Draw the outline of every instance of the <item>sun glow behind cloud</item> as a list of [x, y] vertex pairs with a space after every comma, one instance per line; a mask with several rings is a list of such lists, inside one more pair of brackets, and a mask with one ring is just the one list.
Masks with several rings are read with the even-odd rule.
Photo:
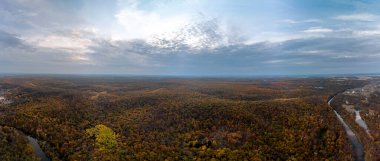
[[159, 14], [146, 12], [134, 8], [124, 9], [119, 12], [116, 16], [118, 23], [120, 23], [124, 29], [124, 34], [114, 38], [119, 40], [126, 39], [148, 39], [156, 35], [162, 35], [169, 34], [173, 32], [182, 28], [190, 22], [190, 18], [185, 15], [175, 15], [168, 17], [163, 18]]

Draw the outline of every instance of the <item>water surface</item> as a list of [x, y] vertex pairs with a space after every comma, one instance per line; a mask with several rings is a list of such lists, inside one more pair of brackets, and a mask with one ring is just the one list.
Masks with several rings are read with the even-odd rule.
[[34, 153], [40, 158], [41, 158], [41, 161], [50, 161], [50, 160], [43, 151], [40, 147], [37, 141], [38, 140], [32, 137], [28, 136], [27, 137], [27, 138], [29, 141], [33, 148]]
[[360, 115], [360, 111], [358, 110], [356, 110], [355, 113], [355, 121], [359, 126], [365, 130], [369, 137], [370, 136], [371, 138], [371, 135], [368, 127], [364, 120], [362, 119]]
[[[333, 110], [335, 114], [339, 120], [343, 125], [347, 134], [348, 139], [350, 142], [352, 146], [352, 148], [354, 152], [354, 157], [355, 161], [364, 161], [364, 150], [362, 145], [357, 137], [350, 127], [348, 125], [341, 116], [336, 110]], [[333, 97], [328, 101], [328, 104], [331, 108], [330, 102], [335, 98]]]

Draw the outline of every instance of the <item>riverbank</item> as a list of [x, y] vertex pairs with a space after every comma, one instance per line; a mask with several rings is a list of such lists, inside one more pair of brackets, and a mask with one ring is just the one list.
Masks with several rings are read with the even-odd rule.
[[354, 157], [355, 161], [364, 161], [364, 150], [363, 146], [360, 142], [358, 138], [351, 128], [349, 126], [344, 120], [338, 112], [332, 108], [331, 104], [331, 103], [335, 97], [335, 96], [329, 99], [328, 104], [333, 110], [339, 121], [342, 123], [347, 134], [347, 138], [348, 138], [352, 146], [353, 151], [354, 153]]

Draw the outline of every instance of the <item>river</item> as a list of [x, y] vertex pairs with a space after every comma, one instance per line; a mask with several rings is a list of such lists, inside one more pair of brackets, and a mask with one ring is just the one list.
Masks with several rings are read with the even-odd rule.
[[34, 153], [37, 154], [35, 155], [41, 159], [41, 161], [50, 161], [50, 160], [43, 151], [40, 147], [38, 143], [37, 139], [34, 138], [30, 136], [27, 136], [27, 140], [28, 139], [30, 144], [32, 145]]
[[335, 96], [328, 101], [328, 104], [333, 110], [335, 114], [339, 120], [343, 125], [347, 134], [347, 136], [352, 145], [352, 148], [354, 152], [354, 157], [355, 161], [364, 161], [364, 150], [362, 145], [356, 135], [348, 125], [337, 111], [333, 109], [330, 104], [332, 100], [333, 100]]
[[372, 138], [371, 133], [370, 135], [370, 131], [367, 125], [363, 119], [362, 119], [360, 115], [360, 111], [358, 110], [357, 110], [355, 112], [355, 121], [360, 127], [364, 129], [369, 137]]

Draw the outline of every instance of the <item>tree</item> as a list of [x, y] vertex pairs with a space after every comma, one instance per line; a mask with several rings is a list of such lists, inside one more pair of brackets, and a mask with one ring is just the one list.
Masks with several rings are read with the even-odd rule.
[[93, 160], [120, 160], [121, 155], [119, 155], [121, 151], [119, 148], [118, 144], [117, 139], [119, 136], [110, 128], [104, 125], [100, 124], [92, 128], [86, 130], [86, 134], [91, 138], [95, 138], [95, 149], [93, 153]]
[[104, 149], [111, 149], [116, 147], [117, 145], [117, 140], [118, 135], [113, 132], [113, 130], [106, 126], [101, 124], [100, 124], [98, 125], [97, 125], [93, 128], [87, 129], [86, 132], [90, 137], [95, 137], [96, 143], [99, 148]]

